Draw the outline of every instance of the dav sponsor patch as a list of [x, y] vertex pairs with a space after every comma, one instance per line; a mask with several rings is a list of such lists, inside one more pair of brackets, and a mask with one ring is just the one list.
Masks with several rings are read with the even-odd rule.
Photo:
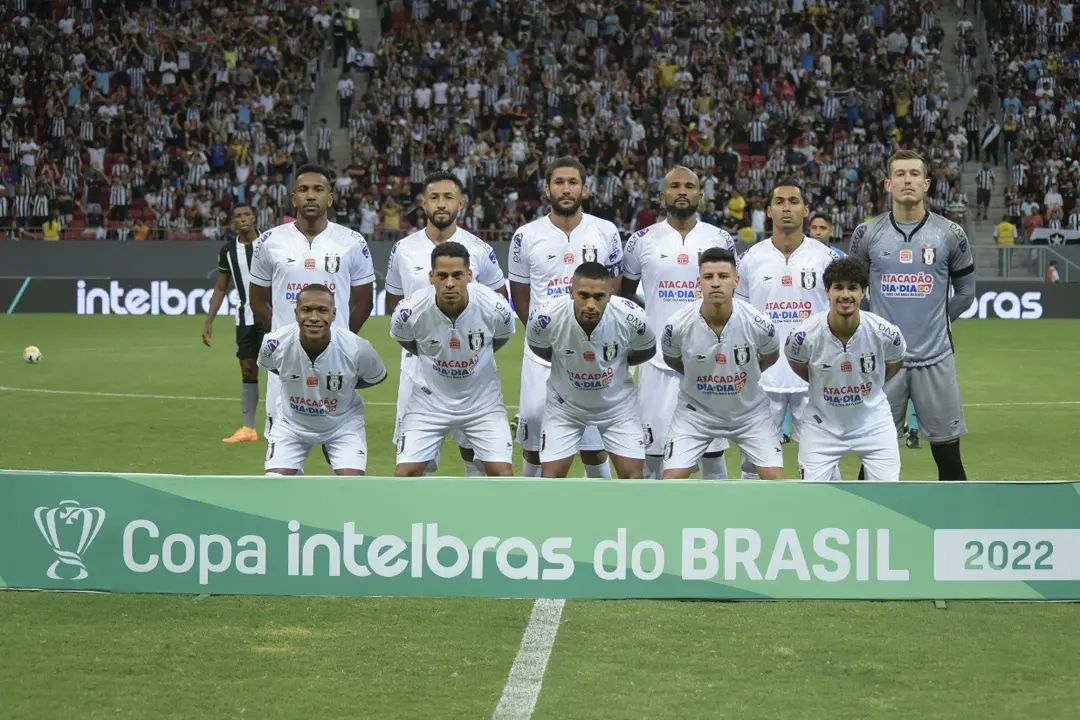
[[887, 297], [922, 298], [931, 294], [934, 287], [934, 277], [927, 273], [884, 273], [881, 278], [880, 289], [882, 295]]

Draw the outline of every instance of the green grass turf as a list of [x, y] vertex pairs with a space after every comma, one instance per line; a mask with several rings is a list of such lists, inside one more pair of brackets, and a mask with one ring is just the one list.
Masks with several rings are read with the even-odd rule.
[[[264, 443], [227, 446], [218, 441], [240, 425], [239, 378], [230, 317], [217, 320], [215, 347], [203, 348], [199, 338], [201, 322], [198, 318], [48, 315], [0, 316], [0, 386], [27, 389], [191, 397], [187, 400], [0, 391], [8, 427], [0, 447], [0, 467], [34, 469], [128, 471], [198, 474], [261, 474]], [[1067, 371], [1080, 365], [1080, 321], [1046, 320], [1024, 322], [990, 321], [959, 322], [955, 331], [962, 388], [971, 435], [961, 443], [969, 476], [978, 479], [1064, 479], [1077, 477], [1075, 429], [1080, 419], [1080, 375]], [[394, 459], [392, 436], [399, 352], [387, 333], [387, 318], [372, 318], [363, 333], [381, 353], [392, 375], [387, 382], [366, 392], [370, 474], [392, 474]], [[522, 337], [520, 332], [498, 356], [506, 402], [517, 403]], [[929, 447], [918, 450], [902, 449], [903, 479], [937, 479]], [[463, 468], [455, 450], [448, 443], [441, 469], [447, 474], [460, 474]], [[40, 345], [45, 359], [37, 366], [21, 362], [21, 349], [27, 344]], [[305, 471], [310, 475], [329, 472], [321, 453], [314, 452]], [[797, 446], [785, 446], [787, 471], [797, 478]], [[854, 479], [858, 463], [850, 457], [842, 465], [844, 478]], [[729, 453], [729, 472], [738, 475], [737, 450]]]
[[[0, 592], [0, 718], [89, 717], [489, 718], [501, 690], [529, 614], [530, 603], [514, 601], [54, 595]], [[1073, 718], [1080, 703], [1074, 648], [1080, 646], [1080, 605], [951, 603], [945, 612], [928, 603], [753, 603], [571, 602], [567, 606], [536, 713], [536, 718], [980, 718]], [[183, 396], [192, 400], [72, 395], [0, 390], [4, 407], [0, 468], [259, 474], [264, 444], [225, 446], [219, 440], [239, 425], [238, 378], [229, 317], [218, 320], [215, 348], [201, 347], [198, 318], [0, 316], [0, 386], [37, 390]], [[970, 477], [982, 479], [1076, 479], [1076, 427], [1080, 424], [1079, 321], [967, 321], [955, 328], [970, 434], [962, 444]], [[366, 393], [371, 474], [391, 473], [394, 379]], [[516, 403], [521, 336], [499, 355], [507, 402]], [[902, 449], [904, 479], [935, 478], [930, 451]], [[386, 319], [375, 318], [365, 330], [395, 374], [399, 356], [386, 334]], [[45, 360], [35, 367], [21, 363], [21, 348], [39, 344]], [[461, 466], [448, 448], [442, 469], [455, 474]], [[315, 452], [306, 471], [326, 472], [324, 460]], [[787, 469], [794, 473], [796, 447], [788, 445]], [[849, 459], [842, 468], [852, 478], [857, 465]]]

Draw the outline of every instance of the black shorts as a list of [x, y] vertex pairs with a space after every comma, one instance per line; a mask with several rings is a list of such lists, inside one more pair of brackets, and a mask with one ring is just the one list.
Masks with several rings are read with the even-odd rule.
[[236, 337], [237, 351], [236, 356], [241, 359], [253, 359], [257, 358], [265, 332], [260, 326], [254, 325], [240, 325], [236, 327]]

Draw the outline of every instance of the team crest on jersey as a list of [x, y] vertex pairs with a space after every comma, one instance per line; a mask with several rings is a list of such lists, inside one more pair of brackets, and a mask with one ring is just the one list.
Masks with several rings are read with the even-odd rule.
[[926, 265], [930, 266], [935, 264], [937, 257], [937, 249], [932, 246], [922, 246], [922, 262]]
[[329, 373], [326, 377], [326, 388], [328, 391], [335, 392], [341, 390], [343, 383], [343, 373]]
[[598, 256], [596, 246], [584, 246], [582, 253], [583, 262], [597, 262]]
[[602, 356], [604, 361], [607, 362], [613, 361], [617, 357], [619, 348], [618, 343], [605, 343], [602, 348]]
[[817, 284], [817, 274], [815, 270], [811, 269], [803, 269], [800, 274], [801, 284], [804, 289], [810, 290], [815, 288]]
[[483, 331], [479, 330], [471, 330], [468, 334], [468, 341], [470, 349], [474, 351], [478, 351], [484, 347], [485, 341], [485, 335]]
[[860, 355], [860, 364], [862, 373], [867, 374], [874, 372], [876, 365], [876, 358], [874, 353], [867, 354]]
[[329, 253], [325, 255], [324, 265], [325, 271], [332, 274], [337, 273], [340, 267], [340, 255], [333, 253]]
[[653, 432], [651, 426], [646, 424], [647, 425], [643, 425], [643, 442], [646, 447], [653, 444], [654, 437]]
[[736, 364], [740, 366], [747, 365], [750, 360], [750, 345], [737, 345], [733, 347], [734, 353], [734, 359]]

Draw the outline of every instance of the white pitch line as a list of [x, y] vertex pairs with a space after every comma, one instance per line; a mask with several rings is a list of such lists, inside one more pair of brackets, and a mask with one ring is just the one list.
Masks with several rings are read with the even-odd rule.
[[560, 623], [565, 599], [541, 599], [535, 601], [521, 644], [510, 671], [508, 679], [491, 720], [529, 720], [533, 713], [541, 688]]
[[1001, 402], [979, 403], [965, 403], [963, 407], [1002, 407], [1025, 406], [1042, 406], [1065, 405], [1080, 405], [1080, 401], [1072, 400], [1064, 401], [1041, 401], [1019, 402]]

